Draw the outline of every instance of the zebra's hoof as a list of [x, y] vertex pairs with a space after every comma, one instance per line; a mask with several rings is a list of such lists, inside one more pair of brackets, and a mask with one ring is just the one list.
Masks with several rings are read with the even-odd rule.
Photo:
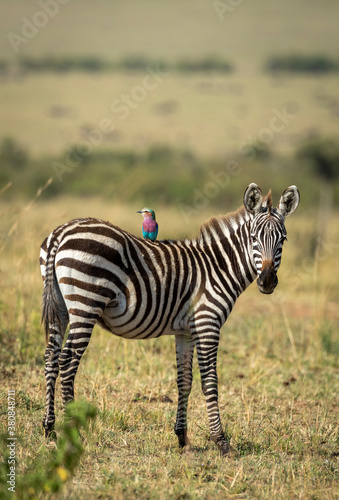
[[44, 428], [44, 431], [45, 439], [49, 439], [50, 438], [53, 431], [53, 427], [49, 428]]
[[44, 429], [44, 434], [46, 439], [50, 438], [53, 434], [54, 436], [54, 422], [49, 422], [49, 423], [44, 419], [43, 418], [42, 425]]
[[189, 447], [190, 447], [191, 444], [188, 438], [187, 434], [187, 430], [184, 430], [184, 432], [179, 434], [177, 434], [179, 444], [180, 448]]
[[219, 444], [220, 450], [220, 455], [223, 457], [231, 457], [236, 455], [236, 451], [230, 444], [226, 442], [223, 442]]

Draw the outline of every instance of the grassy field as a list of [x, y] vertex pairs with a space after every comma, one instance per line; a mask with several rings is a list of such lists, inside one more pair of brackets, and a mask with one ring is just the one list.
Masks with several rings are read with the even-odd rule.
[[[0, 47], [0, 59], [12, 62], [23, 56], [33, 57], [60, 56], [96, 56], [108, 61], [117, 61], [123, 57], [139, 55], [155, 60], [177, 61], [183, 58], [194, 59], [214, 55], [234, 65], [233, 73], [221, 76], [201, 74], [194, 77], [168, 72], [154, 89], [139, 93], [134, 89], [143, 85], [147, 70], [132, 74], [109, 73], [90, 75], [75, 73], [61, 76], [53, 74], [19, 75], [1, 79], [0, 105], [2, 112], [0, 123], [0, 137], [13, 136], [25, 145], [34, 156], [62, 153], [66, 147], [82, 141], [85, 133], [98, 127], [102, 119], [108, 118], [115, 124], [114, 132], [104, 135], [103, 146], [113, 149], [117, 148], [144, 149], [155, 143], [188, 148], [199, 154], [216, 156], [235, 151], [244, 143], [254, 143], [262, 130], [269, 127], [276, 109], [282, 112], [285, 106], [295, 117], [270, 139], [270, 146], [281, 151], [293, 149], [300, 140], [311, 134], [336, 135], [338, 127], [338, 76], [274, 77], [267, 75], [263, 69], [268, 57], [288, 53], [323, 54], [336, 59], [339, 37], [336, 24], [338, 5], [331, 0], [320, 3], [314, 2], [275, 1], [241, 2], [219, 19], [214, 2], [205, 0], [177, 2], [173, 5], [151, 0], [124, 2], [74, 0], [61, 7], [53, 18], [14, 53], [8, 40]], [[2, 4], [5, 14], [0, 20], [1, 32], [22, 34], [24, 17], [32, 22], [40, 7], [33, 0], [14, 2], [4, 0]], [[114, 102], [121, 100], [129, 95], [131, 104], [128, 116], [118, 112]]]
[[[0, 27], [5, 39], [0, 48], [0, 344], [1, 414], [0, 437], [9, 438], [6, 423], [8, 390], [15, 390], [18, 482], [22, 485], [15, 498], [126, 499], [204, 500], [217, 498], [338, 500], [338, 471], [339, 444], [338, 421], [338, 358], [339, 352], [338, 261], [339, 216], [323, 193], [333, 193], [334, 208], [338, 202], [338, 183], [333, 175], [326, 192], [309, 165], [299, 163], [295, 153], [305, 138], [338, 136], [338, 72], [324, 75], [274, 75], [264, 70], [268, 57], [288, 54], [322, 55], [338, 62], [339, 31], [337, 25], [339, 3], [329, 0], [320, 2], [264, 0], [239, 2], [194, 0], [170, 2], [152, 0], [108, 1], [73, 0], [66, 3], [14, 53], [8, 33], [24, 34], [23, 24], [34, 21], [46, 0], [1, 0]], [[194, 384], [189, 406], [189, 431], [192, 448], [181, 454], [173, 431], [176, 411], [176, 378], [174, 338], [143, 342], [124, 341], [96, 328], [76, 378], [76, 399], [93, 402], [98, 414], [80, 434], [84, 451], [73, 475], [69, 466], [58, 471], [63, 488], [55, 494], [32, 485], [32, 473], [44, 477], [54, 454], [62, 452], [63, 423], [59, 381], [57, 387], [58, 441], [46, 443], [41, 425], [44, 408], [44, 334], [40, 325], [41, 279], [38, 263], [39, 245], [52, 229], [74, 217], [100, 217], [139, 235], [141, 220], [136, 211], [149, 203], [157, 212], [161, 238], [182, 238], [196, 235], [201, 224], [212, 214], [238, 207], [247, 183], [255, 181], [266, 191], [272, 186], [275, 203], [286, 185], [297, 184], [301, 192], [301, 206], [286, 224], [288, 236], [279, 273], [279, 286], [272, 296], [262, 296], [254, 284], [241, 296], [221, 334], [218, 362], [221, 420], [237, 454], [224, 460], [209, 440], [206, 411], [196, 359], [194, 366]], [[134, 55], [173, 64], [214, 56], [231, 64], [234, 71], [224, 74], [160, 72], [154, 67], [133, 72], [119, 71], [52, 73], [25, 73], [14, 69], [20, 57], [47, 58], [96, 58], [112, 63]], [[238, 171], [229, 176], [229, 183], [201, 204], [194, 201], [197, 191], [208, 192], [212, 175], [225, 173], [229, 160], [240, 162]], [[92, 150], [78, 168], [71, 168], [60, 183], [52, 166], [55, 161], [66, 164], [72, 151], [90, 146]], [[29, 159], [21, 164], [14, 155], [7, 161], [1, 149], [7, 137]], [[0, 464], [0, 498], [14, 498], [2, 482], [4, 469]], [[39, 186], [43, 186], [52, 175], [53, 181], [35, 201], [29, 202]], [[179, 209], [182, 201], [195, 210], [188, 220]], [[253, 145], [269, 150], [253, 159]], [[220, 17], [216, 5], [228, 7]], [[10, 72], [1, 71], [7, 60]]]
[[[165, 144], [173, 147], [190, 149], [199, 155], [219, 157], [226, 154], [237, 154], [246, 147], [263, 140], [271, 148], [280, 152], [290, 152], [303, 140], [313, 134], [325, 135], [336, 135], [338, 127], [338, 101], [336, 94], [339, 76], [313, 77], [297, 76], [280, 80], [260, 73], [249, 77], [236, 73], [225, 76], [211, 75], [186, 76], [168, 73], [153, 90], [134, 93], [135, 89], [142, 87], [143, 78], [149, 74], [145, 71], [133, 75], [119, 74], [85, 75], [76, 73], [60, 76], [46, 74], [26, 76], [22, 81], [4, 81], [1, 86], [0, 101], [2, 116], [0, 123], [0, 137], [12, 136], [20, 142], [36, 157], [62, 154], [67, 147], [74, 146], [93, 135], [94, 151], [102, 148], [144, 150], [155, 144]], [[264, 129], [269, 129], [277, 111], [284, 115], [284, 110], [288, 111], [286, 121], [275, 123], [280, 131], [265, 134]], [[94, 133], [104, 119], [112, 121], [111, 129], [98, 140]], [[121, 102], [128, 96], [132, 107]], [[138, 103], [132, 95], [142, 98]]]
[[[287, 221], [288, 239], [279, 276], [279, 287], [272, 296], [262, 296], [253, 285], [242, 295], [221, 334], [218, 362], [221, 413], [224, 427], [238, 455], [227, 459], [220, 459], [216, 448], [208, 439], [207, 415], [196, 360], [194, 366], [194, 382], [189, 408], [189, 427], [192, 449], [181, 455], [173, 430], [176, 409], [175, 358], [174, 338], [143, 342], [123, 341], [97, 328], [80, 366], [76, 381], [76, 398], [91, 401], [98, 408], [98, 415], [82, 438], [84, 453], [74, 475], [54, 498], [147, 498], [182, 499], [233, 498], [296, 498], [329, 499], [338, 498], [338, 408], [337, 401], [339, 341], [338, 337], [339, 321], [337, 305], [338, 287], [335, 271], [337, 267], [338, 216], [332, 216], [326, 244], [314, 258], [315, 225], [312, 214], [298, 213]], [[18, 471], [22, 474], [40, 459], [47, 461], [51, 451], [44, 439], [41, 424], [44, 401], [44, 376], [43, 371], [44, 335], [40, 326], [41, 280], [38, 267], [39, 244], [53, 227], [85, 211], [79, 200], [61, 199], [53, 204], [38, 202], [31, 206], [2, 204], [1, 209], [2, 218], [1, 279], [2, 284], [1, 313], [1, 414], [6, 414], [7, 389], [16, 390], [17, 448]], [[140, 222], [132, 207], [112, 206], [96, 199], [86, 201], [86, 212], [114, 222], [138, 234]], [[202, 213], [193, 220], [189, 229], [178, 227], [176, 213], [166, 209], [162, 214], [167, 236], [178, 237], [194, 235], [209, 213]], [[18, 498], [43, 498], [50, 495], [26, 490]], [[59, 382], [57, 388], [57, 418], [62, 421]], [[5, 419], [1, 419], [1, 432], [6, 434]]]

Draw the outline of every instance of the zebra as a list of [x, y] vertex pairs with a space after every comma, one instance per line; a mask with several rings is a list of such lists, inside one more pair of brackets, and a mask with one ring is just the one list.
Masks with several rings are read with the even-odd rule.
[[[192, 359], [196, 348], [202, 388], [206, 401], [210, 438], [219, 448], [221, 455], [227, 455], [231, 448], [222, 428], [218, 403], [217, 353], [221, 328], [230, 314], [237, 298], [257, 277], [259, 292], [271, 294], [278, 283], [277, 274], [281, 259], [283, 244], [286, 239], [285, 218], [296, 210], [301, 196], [293, 184], [283, 192], [277, 207], [273, 209], [271, 190], [265, 197], [257, 184], [251, 183], [245, 190], [242, 206], [235, 212], [219, 217], [213, 217], [201, 226], [199, 235], [196, 239], [176, 240], [146, 241], [110, 223], [91, 218], [73, 220], [55, 229], [44, 241], [41, 247], [40, 264], [44, 284], [42, 306], [42, 319], [45, 329], [47, 347], [45, 353], [46, 400], [43, 422], [46, 437], [50, 434], [55, 424], [54, 397], [56, 380], [60, 371], [63, 406], [73, 400], [75, 375], [96, 324], [116, 335], [128, 339], [146, 339], [169, 335], [175, 335], [176, 350], [178, 405], [174, 431], [182, 448], [190, 444], [187, 432], [187, 407], [192, 384]], [[63, 340], [69, 322], [70, 326], [68, 336], [62, 348]]]

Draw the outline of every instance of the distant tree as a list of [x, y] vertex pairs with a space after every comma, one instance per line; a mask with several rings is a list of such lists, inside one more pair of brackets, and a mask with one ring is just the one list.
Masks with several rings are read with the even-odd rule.
[[339, 68], [338, 62], [325, 55], [317, 54], [290, 54], [284, 55], [272, 56], [267, 62], [265, 66], [266, 70], [272, 72], [286, 72], [312, 74], [322, 74], [332, 72], [337, 72]]
[[319, 137], [308, 141], [301, 145], [297, 152], [297, 158], [308, 162], [312, 170], [319, 178], [327, 183], [335, 182], [339, 177], [339, 140], [332, 138], [324, 138]]
[[304, 161], [308, 163], [312, 172], [319, 178], [320, 184], [319, 217], [318, 222], [318, 228], [317, 243], [315, 247], [315, 258], [319, 255], [320, 250], [326, 242], [328, 223], [331, 217], [333, 205], [334, 186], [339, 177], [339, 143], [338, 139], [329, 137], [325, 138], [319, 137], [315, 137], [314, 139], [310, 139], [301, 145], [297, 151], [296, 157], [300, 161]]
[[0, 147], [0, 163], [19, 170], [26, 166], [28, 159], [28, 154], [26, 150], [13, 138], [7, 137], [2, 140]]

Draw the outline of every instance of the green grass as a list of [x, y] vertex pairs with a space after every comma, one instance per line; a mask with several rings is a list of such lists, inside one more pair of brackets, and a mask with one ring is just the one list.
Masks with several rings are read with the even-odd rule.
[[[311, 214], [297, 214], [286, 222], [289, 240], [284, 251], [278, 290], [270, 297], [260, 295], [254, 284], [240, 297], [231, 316], [221, 333], [218, 361], [220, 408], [223, 425], [238, 455], [222, 460], [215, 446], [209, 441], [207, 418], [196, 359], [194, 365], [194, 381], [189, 407], [189, 433], [192, 449], [180, 454], [173, 430], [176, 410], [175, 355], [174, 339], [170, 337], [146, 342], [121, 340], [97, 328], [81, 363], [76, 380], [76, 399], [89, 401], [97, 407], [97, 417], [82, 434], [83, 454], [73, 476], [69, 478], [55, 498], [162, 498], [166, 499], [239, 498], [301, 498], [338, 499], [338, 470], [337, 367], [339, 318], [336, 303], [338, 287], [333, 271], [336, 261], [335, 246], [338, 236], [338, 216], [333, 216], [328, 235], [328, 246], [315, 262], [312, 257], [313, 248], [309, 240], [313, 225]], [[23, 475], [37, 457], [51, 458], [52, 449], [46, 445], [41, 426], [45, 386], [43, 370], [44, 337], [40, 324], [41, 284], [37, 260], [39, 243], [56, 224], [82, 213], [81, 200], [64, 198], [52, 204], [40, 202], [25, 210], [18, 204], [16, 209], [3, 203], [1, 210], [5, 220], [4, 233], [14, 233], [3, 239], [1, 266], [3, 285], [1, 297], [1, 352], [0, 367], [3, 380], [1, 391], [1, 414], [5, 414], [8, 388], [16, 391], [18, 470]], [[86, 211], [113, 222], [118, 219], [121, 225], [134, 232], [139, 232], [140, 220], [131, 216], [132, 207], [106, 204], [90, 198], [86, 203]], [[168, 210], [162, 219], [168, 236], [194, 235], [208, 213], [200, 213], [188, 228], [178, 226], [175, 211]], [[58, 422], [62, 422], [60, 384], [58, 380], [56, 409]], [[6, 434], [5, 418], [1, 420], [1, 432]], [[46, 492], [36, 498], [46, 498]]]

